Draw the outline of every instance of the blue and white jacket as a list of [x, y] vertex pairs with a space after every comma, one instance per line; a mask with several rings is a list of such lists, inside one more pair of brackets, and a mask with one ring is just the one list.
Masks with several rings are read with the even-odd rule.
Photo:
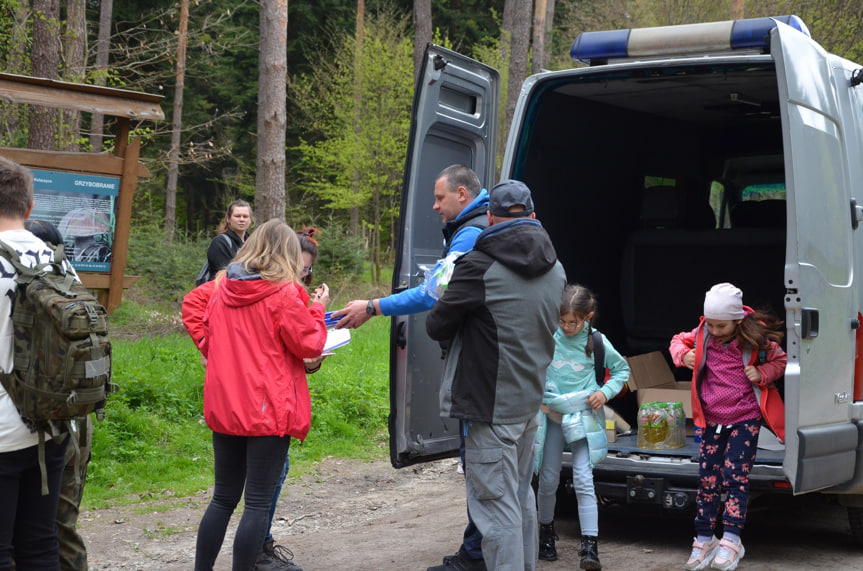
[[[487, 225], [487, 219], [486, 214], [489, 198], [488, 192], [484, 188], [478, 195], [456, 218], [445, 225], [443, 229], [444, 237], [444, 247], [442, 258], [450, 252], [467, 252], [473, 249], [478, 236]], [[428, 293], [424, 283], [403, 291], [379, 299], [381, 314], [386, 316], [414, 314], [429, 310], [435, 303], [437, 299]]]

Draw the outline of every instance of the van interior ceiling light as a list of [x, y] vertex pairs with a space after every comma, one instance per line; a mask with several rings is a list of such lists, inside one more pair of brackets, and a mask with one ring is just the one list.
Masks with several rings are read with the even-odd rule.
[[571, 56], [574, 60], [593, 65], [604, 64], [610, 59], [700, 54], [710, 52], [727, 52], [733, 50], [769, 49], [769, 33], [779, 21], [811, 37], [807, 26], [797, 15], [782, 16], [658, 27], [590, 32], [583, 32], [576, 38], [571, 50]]

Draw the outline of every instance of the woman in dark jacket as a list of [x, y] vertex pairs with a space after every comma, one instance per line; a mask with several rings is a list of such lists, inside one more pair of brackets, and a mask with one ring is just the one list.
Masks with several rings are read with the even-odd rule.
[[249, 228], [253, 222], [250, 204], [243, 200], [235, 200], [229, 205], [226, 215], [217, 228], [218, 235], [212, 241], [207, 250], [207, 255], [210, 271], [210, 275], [214, 277], [218, 271], [225, 269], [247, 238]]

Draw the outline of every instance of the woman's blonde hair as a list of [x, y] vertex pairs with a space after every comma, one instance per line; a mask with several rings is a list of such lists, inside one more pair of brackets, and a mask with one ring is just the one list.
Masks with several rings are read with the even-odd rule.
[[232, 263], [242, 264], [246, 272], [260, 274], [263, 279], [273, 282], [294, 281], [299, 280], [303, 265], [300, 243], [296, 233], [282, 220], [274, 218], [261, 225], [250, 236], [239, 250]]

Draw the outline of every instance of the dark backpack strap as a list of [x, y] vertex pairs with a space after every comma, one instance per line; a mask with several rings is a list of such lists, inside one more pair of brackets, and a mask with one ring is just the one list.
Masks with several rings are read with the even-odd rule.
[[597, 384], [601, 387], [604, 384], [606, 367], [604, 362], [605, 358], [605, 350], [602, 338], [602, 334], [599, 331], [595, 330], [591, 332], [591, 334], [593, 341], [593, 354], [595, 366], [595, 372]]

